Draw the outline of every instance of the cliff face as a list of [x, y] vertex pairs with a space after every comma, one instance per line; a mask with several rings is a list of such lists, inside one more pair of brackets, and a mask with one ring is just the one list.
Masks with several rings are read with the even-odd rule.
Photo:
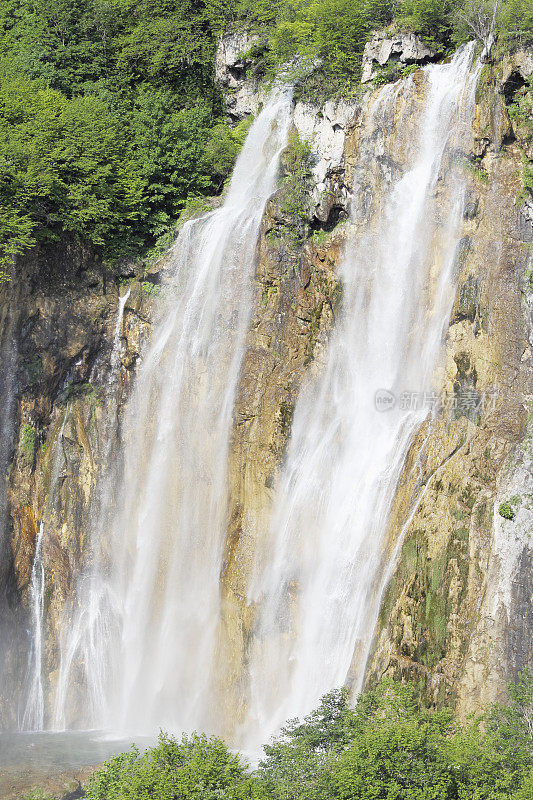
[[[427, 421], [412, 443], [398, 485], [387, 536], [391, 575], [383, 600], [366, 671], [367, 684], [386, 674], [415, 680], [426, 702], [452, 701], [465, 713], [501, 695], [506, 680], [532, 661], [531, 564], [533, 509], [531, 394], [532, 210], [520, 200], [522, 151], [532, 157], [528, 126], [510, 120], [508, 109], [532, 71], [531, 55], [518, 53], [484, 68], [478, 88], [474, 151], [457, 154], [470, 180], [461, 243], [456, 259], [457, 292], [437, 382], [448, 402]], [[40, 525], [43, 529], [45, 647], [43, 659], [46, 697], [56, 682], [63, 613], [88, 554], [87, 542], [98, 513], [98, 492], [108, 464], [119, 457], [121, 411], [146, 340], [157, 293], [153, 275], [142, 281], [127, 273], [121, 283], [105, 281], [90, 255], [67, 243], [60, 251], [33, 251], [25, 262], [23, 281], [2, 286], [2, 338], [4, 356], [2, 469], [7, 471], [4, 541], [8, 543], [1, 580], [0, 624], [6, 633], [3, 671], [16, 677], [0, 698], [0, 727], [15, 726], [25, 699], [19, 693], [28, 658], [32, 571]], [[328, 103], [321, 109], [298, 102], [293, 113], [294, 139], [311, 143], [305, 168], [296, 174], [289, 156], [284, 159], [285, 181], [267, 205], [257, 249], [253, 311], [236, 402], [230, 452], [228, 529], [221, 586], [224, 610], [220, 622], [219, 701], [243, 717], [244, 669], [255, 610], [246, 597], [253, 556], [269, 517], [273, 490], [289, 439], [294, 405], [305, 376], [319, 369], [343, 294], [338, 272], [352, 187], [352, 172], [360, 145], [360, 101]], [[262, 89], [241, 55], [251, 44], [232, 37], [220, 43], [216, 73], [228, 93], [228, 113], [234, 120], [258, 110]], [[434, 57], [414, 41], [387, 42], [373, 41], [367, 73], [396, 53], [405, 63]]]
[[[413, 441], [398, 487], [388, 533], [391, 579], [383, 599], [365, 679], [369, 685], [385, 674], [416, 681], [425, 702], [453, 702], [465, 714], [503, 695], [506, 681], [531, 662], [531, 532], [533, 528], [531, 484], [531, 243], [533, 235], [531, 208], [520, 199], [523, 151], [531, 157], [531, 142], [526, 129], [511, 123], [508, 112], [515, 91], [531, 73], [530, 55], [522, 51], [484, 68], [478, 87], [473, 151], [460, 154], [470, 187], [464, 212], [463, 233], [456, 259], [457, 292], [437, 383], [441, 388], [435, 412]], [[289, 238], [272, 244], [271, 232], [284, 223], [276, 197], [268, 208], [259, 249], [255, 313], [241, 382], [232, 455], [232, 509], [224, 584], [231, 649], [224, 657], [236, 686], [254, 613], [246, 603], [247, 572], [256, 534], [265, 528], [273, 486], [289, 429], [294, 402], [306, 370], [320, 369], [320, 352], [335, 321], [335, 306], [341, 289], [335, 277], [343, 241], [342, 225], [330, 227], [316, 203], [310, 202], [306, 224], [324, 231], [300, 246]], [[344, 157], [329, 163], [326, 172], [332, 207], [345, 213], [353, 162], [359, 146], [358, 109], [355, 103], [334, 127], [344, 142]], [[390, 51], [427, 59], [433, 55], [411, 41], [384, 41], [381, 37], [367, 54], [369, 76], [373, 60], [384, 64]], [[300, 104], [295, 109], [294, 121], [319, 155], [328, 139], [311, 121], [319, 116], [311, 107]]]
[[[62, 248], [34, 251], [22, 266], [22, 279], [2, 286], [4, 317], [3, 342], [6, 362], [12, 369], [5, 374], [5, 391], [15, 397], [14, 408], [4, 403], [7, 518], [3, 518], [3, 532], [11, 551], [2, 587], [2, 618], [11, 639], [4, 655], [3, 675], [13, 677], [12, 689], [0, 698], [2, 727], [16, 725], [24, 714], [23, 682], [27, 680], [28, 658], [31, 647], [31, 579], [39, 530], [43, 526], [42, 564], [45, 576], [44, 602], [45, 642], [43, 657], [44, 674], [52, 685], [57, 668], [58, 646], [64, 603], [72, 594], [83, 560], [97, 500], [95, 486], [105, 472], [106, 462], [115, 457], [121, 405], [127, 395], [130, 379], [148, 328], [147, 318], [153, 284], [129, 280], [127, 288], [104, 282], [95, 259], [72, 244]], [[118, 320], [118, 298], [129, 286], [130, 293], [122, 318]]]
[[509, 59], [483, 71], [478, 87], [474, 151], [469, 154], [472, 186], [464, 214], [464, 234], [457, 260], [458, 289], [445, 343], [445, 359], [440, 382], [447, 397], [458, 398], [449, 414], [438, 413], [421, 431], [412, 446], [399, 485], [389, 531], [390, 548], [400, 547], [399, 558], [381, 609], [367, 680], [372, 681], [387, 673], [416, 680], [426, 701], [452, 700], [464, 714], [502, 696], [506, 682], [531, 662], [531, 533], [533, 526], [531, 483], [531, 260], [532, 222], [529, 207], [520, 202], [522, 153], [532, 146], [510, 122], [505, 103], [508, 77], [526, 61], [524, 53], [517, 53], [513, 68]]

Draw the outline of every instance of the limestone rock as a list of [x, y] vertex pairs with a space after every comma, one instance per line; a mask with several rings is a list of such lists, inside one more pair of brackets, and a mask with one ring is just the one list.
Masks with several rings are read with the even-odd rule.
[[218, 84], [224, 87], [237, 88], [245, 70], [245, 62], [243, 55], [257, 39], [257, 37], [251, 37], [247, 32], [236, 32], [226, 34], [220, 38], [218, 42], [215, 60], [215, 78]]
[[[505, 96], [509, 81], [531, 74], [531, 55], [525, 51], [506, 58], [497, 77], [479, 85], [474, 152], [462, 153], [469, 184], [463, 212], [463, 236], [456, 260], [458, 287], [446, 340], [440, 382], [447, 395], [466, 385], [478, 395], [497, 398], [478, 415], [437, 416], [413, 441], [399, 484], [389, 526], [390, 547], [399, 542], [400, 556], [382, 608], [367, 672], [368, 684], [385, 674], [415, 680], [425, 701], [454, 700], [464, 714], [501, 695], [506, 680], [531, 659], [531, 429], [526, 427], [527, 402], [531, 395], [531, 333], [524, 318], [532, 303], [524, 243], [533, 241], [533, 207], [530, 201], [519, 207], [521, 152], [512, 137]], [[43, 554], [47, 578], [46, 674], [52, 682], [57, 669], [59, 622], [80, 570], [91, 528], [90, 511], [95, 484], [103, 466], [109, 409], [122, 409], [146, 340], [156, 297], [139, 281], [133, 281], [119, 335], [119, 378], [110, 397], [109, 366], [117, 313], [118, 287], [105, 283], [99, 264], [70, 244], [52, 254], [36, 250], [15, 299], [17, 342], [17, 421], [9, 480], [13, 574], [23, 614], [39, 522], [45, 522]], [[223, 607], [219, 681], [226, 688], [235, 686], [235, 718], [241, 713], [239, 687], [255, 608], [247, 600], [247, 586], [254, 559], [268, 525], [273, 486], [287, 447], [294, 405], [303, 381], [322, 365], [342, 293], [337, 271], [347, 226], [333, 226], [352, 201], [356, 225], [366, 226], [379, 199], [377, 185], [356, 185], [352, 170], [358, 153], [359, 102], [329, 101], [320, 109], [310, 103], [296, 102], [293, 124], [313, 151], [311, 211], [303, 238], [277, 235], [286, 226], [279, 191], [267, 205], [257, 247], [252, 314], [238, 387], [229, 457], [228, 526], [222, 587]], [[227, 113], [235, 120], [258, 110], [263, 92], [242, 55], [256, 41], [244, 33], [222, 37], [217, 49], [216, 78], [226, 92]], [[395, 59], [404, 64], [430, 60], [435, 54], [415, 35], [375, 35], [365, 49], [364, 82], [371, 79], [373, 67]], [[404, 168], [387, 158], [380, 135], [373, 143], [387, 187]], [[502, 519], [497, 508], [517, 495], [515, 519]], [[38, 281], [36, 266], [47, 275], [61, 274], [61, 282]], [[0, 697], [0, 724], [9, 721], [5, 698]], [[321, 235], [305, 237], [315, 221]]]
[[258, 80], [248, 75], [250, 63], [243, 55], [258, 41], [258, 36], [252, 36], [245, 32], [236, 32], [223, 35], [218, 42], [215, 61], [215, 81], [223, 89], [225, 96], [226, 112], [235, 122], [250, 114], [256, 115], [265, 97], [265, 89]]
[[373, 76], [373, 68], [376, 63], [383, 67], [389, 61], [399, 61], [403, 64], [419, 63], [423, 64], [435, 57], [435, 51], [428, 47], [419, 36], [413, 33], [402, 33], [395, 35], [391, 35], [386, 32], [379, 32], [374, 34], [371, 40], [365, 45], [362, 62], [362, 72], [361, 83], [370, 82]]
[[313, 155], [313, 164], [312, 169], [314, 185], [312, 195], [315, 218], [326, 224], [334, 211], [347, 213], [350, 194], [345, 167], [345, 150], [346, 136], [356, 124], [361, 105], [355, 101], [351, 102], [342, 99], [337, 101], [327, 101], [321, 109], [309, 103], [297, 102], [294, 109], [294, 124], [301, 139], [310, 145]]
[[511, 54], [507, 54], [504, 58], [501, 67], [501, 77], [500, 84], [503, 88], [513, 73], [517, 73], [525, 80], [529, 78], [533, 73], [533, 48], [520, 48]]
[[[404, 537], [399, 560], [384, 600], [367, 674], [368, 684], [385, 674], [414, 681], [424, 702], [438, 703], [445, 699], [465, 715], [503, 697], [506, 683], [533, 659], [531, 601], [533, 541], [531, 535], [531, 433], [527, 411], [532, 382], [530, 327], [527, 317], [532, 289], [523, 282], [528, 267], [525, 245], [531, 234], [523, 211], [518, 210], [516, 200], [521, 191], [520, 176], [521, 154], [516, 144], [502, 136], [502, 114], [506, 113], [495, 83], [486, 83], [478, 90], [478, 108], [474, 128], [479, 140], [486, 139], [470, 181], [464, 212], [464, 240], [469, 242], [458, 262], [458, 290], [447, 336], [441, 385], [445, 393], [453, 395], [459, 387], [468, 385], [485, 401], [478, 417], [463, 413], [437, 416], [412, 445], [399, 486], [390, 523], [391, 542], [401, 530]], [[514, 501], [517, 512], [512, 520], [501, 519], [498, 510], [503, 501]], [[420, 465], [419, 488], [413, 484], [412, 464]], [[410, 507], [416, 509], [406, 528], [402, 528]]]
[[344, 240], [342, 229], [336, 229], [320, 244], [310, 239], [302, 246], [272, 235], [281, 221], [279, 199], [275, 196], [267, 206], [262, 225], [254, 283], [254, 303], [234, 412], [235, 421], [229, 464], [230, 521], [226, 538], [225, 568], [222, 580], [223, 604], [220, 643], [220, 673], [217, 677], [226, 697], [230, 696], [234, 718], [245, 713], [239, 688], [242, 684], [247, 642], [254, 623], [254, 608], [247, 602], [247, 590], [255, 559], [259, 557], [265, 544], [273, 490], [289, 439], [294, 405], [303, 379], [321, 363], [340, 297], [340, 287], [336, 272]]
[[[18, 264], [18, 283], [0, 289], [0, 308], [3, 314], [7, 306], [12, 317], [16, 353], [13, 451], [8, 489], [11, 565], [18, 601], [16, 647], [12, 646], [12, 658], [26, 665], [27, 622], [28, 594], [37, 534], [41, 524], [44, 530], [42, 552], [47, 600], [44, 669], [52, 682], [57, 670], [58, 644], [66, 605], [72, 597], [75, 578], [79, 575], [89, 537], [95, 485], [110, 456], [114, 455], [113, 424], [129, 390], [131, 377], [148, 332], [151, 306], [158, 298], [145, 291], [140, 281], [133, 281], [119, 331], [117, 327], [118, 294], [127, 290], [109, 283], [104, 287], [98, 262], [64, 243], [34, 249]], [[0, 728], [15, 724], [11, 709], [18, 707], [0, 696]], [[21, 682], [26, 671], [23, 666], [12, 671]], [[13, 686], [14, 697], [21, 686]]]

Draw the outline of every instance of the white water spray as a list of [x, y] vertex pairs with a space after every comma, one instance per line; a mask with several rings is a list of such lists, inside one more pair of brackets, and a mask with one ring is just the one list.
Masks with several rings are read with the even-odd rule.
[[[30, 619], [31, 625], [31, 643], [29, 652], [26, 684], [28, 688], [25, 707], [19, 727], [24, 731], [42, 731], [45, 726], [45, 691], [43, 681], [43, 666], [45, 623], [45, 567], [43, 555], [43, 546], [45, 530], [44, 522], [41, 520], [36, 538], [29, 592]], [[67, 403], [58, 434], [52, 466], [50, 484], [47, 495], [47, 501], [52, 504], [59, 481], [60, 471], [63, 458], [63, 438], [66, 424], [69, 416], [70, 404]]]
[[125, 308], [131, 292], [131, 285], [122, 296], [119, 295], [116, 320], [113, 337], [113, 345], [110, 359], [111, 373], [111, 383], [117, 383], [118, 375], [122, 334], [122, 330]]
[[[287, 460], [275, 495], [270, 530], [258, 552], [247, 598], [258, 611], [247, 657], [247, 715], [240, 738], [249, 748], [264, 740], [288, 717], [308, 712], [324, 692], [347, 681], [360, 688], [381, 598], [394, 554], [385, 540], [391, 507], [407, 449], [429, 409], [400, 403], [402, 392], [413, 398], [430, 392], [454, 293], [453, 272], [465, 190], [451, 154], [470, 133], [477, 71], [470, 71], [473, 45], [461, 50], [449, 64], [434, 66], [371, 97], [362, 117], [350, 233], [341, 269], [343, 309], [321, 365], [303, 389], [296, 408]], [[88, 725], [134, 733], [186, 729], [220, 730], [226, 723], [215, 716], [216, 641], [221, 617], [220, 581], [228, 511], [227, 466], [234, 400], [250, 317], [254, 253], [264, 206], [275, 185], [279, 157], [288, 133], [290, 98], [282, 93], [272, 98], [250, 130], [222, 208], [185, 226], [178, 240], [161, 319], [143, 361], [125, 419], [124, 473], [118, 494], [116, 483], [105, 484], [103, 509], [94, 530], [92, 555], [77, 597], [78, 606], [63, 642], [54, 716], [57, 726]], [[384, 413], [374, 403], [380, 389], [397, 398], [395, 407]]]
[[29, 689], [26, 705], [20, 727], [23, 731], [35, 731], [42, 730], [44, 726], [44, 696], [42, 674], [44, 600], [45, 580], [45, 573], [42, 552], [44, 526], [41, 521], [35, 543], [35, 551], [31, 574], [31, 579], [29, 593], [29, 600], [31, 612], [31, 628], [32, 638], [28, 663], [28, 681]]
[[[342, 265], [343, 311], [332, 336], [320, 375], [302, 389], [295, 411], [288, 456], [275, 497], [270, 534], [256, 558], [255, 574], [248, 597], [260, 609], [250, 656], [249, 715], [242, 732], [242, 741], [258, 745], [287, 719], [311, 711], [323, 693], [348, 682], [360, 689], [387, 571], [387, 527], [399, 477], [411, 439], [428, 413], [428, 406], [412, 407], [404, 398], [419, 398], [433, 389], [433, 378], [455, 291], [453, 270], [463, 206], [464, 184], [453, 167], [452, 151], [470, 131], [477, 72], [470, 72], [473, 44], [459, 52], [450, 64], [427, 67], [414, 78], [384, 88], [370, 100], [365, 113], [355, 176], [352, 225]], [[383, 410], [375, 404], [378, 397], [395, 398], [395, 407]]]
[[[280, 154], [286, 142], [290, 117], [290, 94], [276, 91], [252, 126], [238, 160], [223, 207], [185, 225], [176, 244], [172, 273], [166, 289], [170, 299], [140, 368], [136, 388], [125, 417], [125, 471], [119, 507], [99, 528], [102, 541], [96, 543], [92, 566], [79, 592], [79, 610], [63, 644], [54, 722], [59, 728], [74, 722], [113, 729], [150, 732], [193, 728], [214, 729], [209, 694], [220, 600], [219, 584], [227, 519], [227, 460], [235, 395], [252, 305], [252, 281], [256, 243], [265, 203], [275, 188]], [[86, 686], [86, 695], [77, 702], [76, 683]], [[73, 711], [80, 705], [88, 705], [88, 714]]]

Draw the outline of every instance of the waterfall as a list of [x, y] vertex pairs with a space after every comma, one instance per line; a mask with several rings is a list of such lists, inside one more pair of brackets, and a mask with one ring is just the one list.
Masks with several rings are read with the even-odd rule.
[[431, 410], [420, 398], [432, 399], [434, 375], [455, 292], [454, 269], [464, 201], [464, 183], [454, 166], [454, 154], [471, 131], [477, 70], [470, 71], [474, 44], [459, 51], [450, 64], [432, 65], [406, 80], [387, 86], [369, 98], [362, 119], [351, 212], [351, 226], [341, 267], [343, 309], [317, 375], [302, 389], [295, 410], [288, 454], [275, 495], [270, 532], [257, 554], [248, 598], [259, 610], [250, 651], [248, 717], [242, 731], [242, 741], [261, 743], [287, 719], [311, 710], [324, 692], [347, 683], [360, 690], [383, 589], [390, 569], [387, 527], [400, 473], [413, 435]]
[[113, 388], [118, 379], [118, 374], [121, 342], [123, 321], [125, 308], [131, 292], [130, 286], [123, 295], [119, 295], [116, 320], [113, 337], [113, 343], [110, 361], [110, 382]]
[[265, 203], [275, 188], [280, 154], [286, 142], [290, 118], [291, 97], [288, 91], [274, 91], [250, 130], [238, 161], [223, 205], [219, 209], [185, 225], [175, 245], [170, 274], [163, 291], [161, 316], [141, 365], [124, 420], [124, 472], [119, 486], [110, 487], [107, 507], [94, 529], [92, 559], [78, 591], [78, 605], [63, 641], [55, 707], [55, 726], [81, 724], [136, 732], [196, 728], [213, 729], [209, 689], [215, 658], [215, 643], [220, 600], [219, 585], [227, 520], [227, 464], [234, 400], [252, 306], [252, 283], [255, 250]]
[[29, 600], [31, 612], [32, 640], [29, 654], [27, 683], [29, 688], [26, 706], [20, 726], [21, 730], [30, 731], [42, 730], [44, 726], [44, 696], [42, 676], [43, 636], [44, 595], [45, 587], [45, 575], [42, 552], [44, 524], [41, 522], [39, 527], [35, 545], [35, 551], [31, 574], [31, 579], [29, 593]]
[[[289, 447], [273, 496], [270, 525], [257, 545], [247, 599], [254, 622], [247, 646], [242, 687], [246, 717], [237, 733], [243, 745], [253, 748], [290, 717], [307, 713], [325, 692], [344, 683], [360, 690], [381, 599], [402, 539], [387, 537], [393, 501], [411, 441], [432, 410], [439, 356], [452, 305], [465, 190], [456, 157], [469, 146], [478, 69], [471, 69], [474, 44], [461, 49], [448, 64], [432, 65], [367, 97], [360, 118], [349, 231], [340, 270], [343, 292], [342, 309], [326, 349], [311, 371], [296, 404]], [[122, 421], [123, 462], [102, 484], [100, 506], [93, 528], [91, 549], [62, 640], [54, 719], [56, 727], [88, 726], [135, 733], [190, 730], [224, 731], [236, 722], [217, 718], [221, 620], [221, 579], [228, 518], [228, 460], [235, 398], [252, 308], [252, 283], [255, 250], [265, 203], [275, 188], [280, 154], [287, 140], [291, 101], [289, 93], [275, 91], [250, 130], [222, 207], [182, 227], [158, 302], [161, 310]]]
[[[30, 579], [29, 600], [31, 629], [30, 630], [31, 642], [28, 657], [27, 674], [25, 684], [27, 691], [25, 707], [19, 725], [21, 731], [42, 731], [45, 726], [45, 690], [43, 684], [43, 670], [45, 611], [45, 568], [43, 554], [43, 547], [45, 528], [44, 523], [41, 519], [37, 534]], [[63, 439], [65, 428], [69, 415], [70, 405], [67, 403], [59, 429], [54, 455], [47, 498], [47, 503], [53, 503], [56, 490], [58, 486], [63, 456]]]

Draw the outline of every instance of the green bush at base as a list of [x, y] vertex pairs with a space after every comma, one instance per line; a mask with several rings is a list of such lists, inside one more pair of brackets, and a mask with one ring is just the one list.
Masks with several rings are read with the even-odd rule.
[[450, 709], [429, 710], [418, 707], [413, 686], [387, 680], [360, 697], [354, 710], [350, 707], [346, 690], [334, 691], [324, 697], [317, 709], [302, 721], [290, 720], [280, 734], [264, 747], [264, 758], [253, 773], [239, 756], [230, 752], [220, 739], [195, 735], [177, 740], [162, 733], [156, 746], [142, 754], [135, 748], [112, 759], [93, 776], [86, 790], [89, 800], [262, 800], [531, 800], [533, 785], [533, 679], [525, 672], [517, 683], [509, 687], [510, 704], [492, 706], [484, 715], [461, 726]]

